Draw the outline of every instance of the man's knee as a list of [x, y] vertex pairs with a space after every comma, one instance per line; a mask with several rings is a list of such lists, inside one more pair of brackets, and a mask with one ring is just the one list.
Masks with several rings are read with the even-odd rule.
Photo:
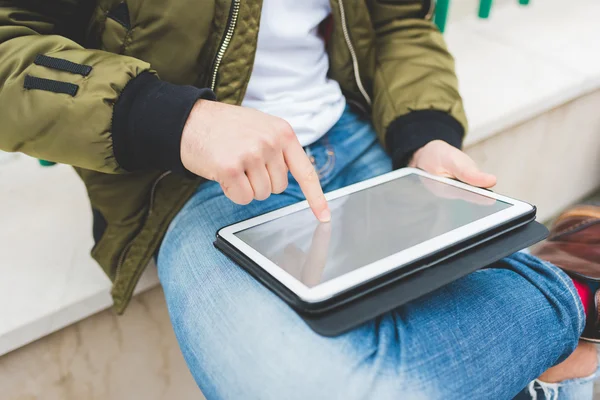
[[557, 365], [549, 369], [540, 376], [539, 380], [550, 383], [555, 383], [563, 381], [591, 376], [598, 369], [598, 356], [596, 346], [591, 342], [580, 341], [574, 352], [564, 361]]

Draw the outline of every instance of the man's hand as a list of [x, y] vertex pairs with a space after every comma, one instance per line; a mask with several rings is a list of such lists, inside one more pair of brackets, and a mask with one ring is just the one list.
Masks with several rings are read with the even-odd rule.
[[453, 178], [474, 186], [486, 188], [492, 188], [496, 183], [496, 176], [480, 171], [476, 164], [467, 154], [443, 141], [439, 140], [435, 140], [430, 142], [415, 152], [408, 166], [418, 168], [435, 175]]
[[289, 170], [298, 182], [315, 216], [322, 222], [328, 222], [331, 215], [316, 172], [298, 141], [296, 136], [290, 125], [285, 120], [252, 109], [199, 99], [192, 110], [184, 128], [181, 141], [181, 160], [186, 169], [200, 176], [218, 182], [229, 199], [238, 204], [246, 205], [254, 199], [263, 200], [269, 197], [271, 193], [282, 193], [288, 185], [287, 175]]

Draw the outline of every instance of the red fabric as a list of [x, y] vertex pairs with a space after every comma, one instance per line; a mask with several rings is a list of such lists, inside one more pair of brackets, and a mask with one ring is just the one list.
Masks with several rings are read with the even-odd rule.
[[319, 33], [322, 37], [324, 40], [326, 45], [327, 45], [330, 39], [333, 29], [333, 19], [331, 15], [331, 14], [321, 22], [318, 29]]
[[593, 294], [592, 290], [586, 283], [573, 279], [573, 282], [576, 289], [582, 302], [586, 316], [589, 316], [588, 311], [593, 311]]

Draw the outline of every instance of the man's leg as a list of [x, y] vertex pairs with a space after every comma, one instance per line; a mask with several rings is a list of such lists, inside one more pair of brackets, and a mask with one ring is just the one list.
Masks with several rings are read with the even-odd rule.
[[[519, 398], [528, 399], [532, 398], [532, 393], [538, 393], [537, 399], [548, 398], [555, 398], [557, 394], [560, 399], [574, 399], [579, 400], [592, 399], [594, 382], [600, 373], [596, 346], [588, 342], [580, 341], [574, 352], [564, 361], [548, 369], [537, 379], [529, 384], [523, 391]], [[349, 166], [344, 172], [328, 183], [327, 188], [333, 190], [390, 171], [391, 165], [387, 156], [375, 140], [367, 150], [358, 157], [352, 159]], [[346, 126], [341, 128], [355, 130], [357, 126], [365, 125], [354, 119], [345, 116]], [[362, 135], [363, 143], [368, 135]], [[350, 146], [354, 145], [356, 141], [351, 142]]]
[[[427, 296], [337, 338], [323, 338], [311, 331], [288, 306], [212, 247], [214, 233], [222, 224], [232, 222], [224, 215], [208, 215], [199, 207], [184, 219], [179, 219], [168, 234], [159, 257], [159, 270], [174, 328], [189, 367], [197, 382], [209, 399], [388, 399], [401, 397], [407, 399], [466, 398], [511, 398], [542, 372], [568, 356], [575, 346], [582, 327], [582, 312], [561, 271], [523, 255], [517, 255], [491, 269], [476, 272]], [[201, 219], [215, 221], [210, 225], [197, 226]]]
[[[215, 231], [222, 226], [293, 201], [297, 189], [293, 181], [285, 195], [245, 207], [235, 206], [222, 194], [215, 183], [202, 187], [173, 222], [160, 250], [158, 266], [174, 328], [190, 370], [208, 398], [280, 399], [359, 398], [371, 399], [404, 398], [511, 398], [541, 373], [567, 357], [575, 347], [584, 323], [583, 310], [571, 283], [562, 271], [527, 255], [517, 254], [488, 269], [476, 272], [337, 338], [325, 338], [313, 333], [288, 306], [212, 247]], [[338, 152], [333, 175], [323, 176], [327, 187], [359, 172], [350, 170], [379, 149], [351, 134], [351, 147], [345, 148], [334, 132], [323, 146]], [[345, 129], [351, 130], [353, 123], [346, 118]]]

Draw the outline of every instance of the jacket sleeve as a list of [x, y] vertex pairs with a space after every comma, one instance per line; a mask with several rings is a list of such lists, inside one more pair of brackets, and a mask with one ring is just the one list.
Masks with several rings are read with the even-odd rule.
[[137, 59], [83, 48], [73, 41], [55, 34], [56, 20], [54, 16], [43, 15], [24, 6], [15, 6], [8, 2], [0, 2], [0, 122], [0, 149], [11, 152], [19, 151], [35, 157], [108, 173], [124, 172], [115, 159], [112, 148], [111, 123], [113, 107], [123, 89], [131, 79], [150, 69], [150, 65]]
[[23, 1], [0, 0], [0, 150], [12, 152], [19, 151], [35, 157], [105, 173], [120, 173], [141, 169], [169, 169], [186, 174], [180, 159], [180, 142], [184, 124], [196, 100], [200, 98], [215, 99], [212, 91], [189, 86], [175, 85], [159, 80], [148, 63], [131, 57], [95, 50], [86, 49], [70, 39], [56, 34], [59, 20], [54, 9], [62, 4], [76, 4], [77, 0], [59, 0], [36, 8], [31, 0]]
[[376, 64], [373, 88], [373, 119], [376, 129], [383, 137], [383, 141], [392, 156], [395, 168], [406, 165], [415, 150], [436, 139], [443, 140], [460, 149], [467, 123], [454, 69], [454, 61], [447, 49], [442, 35], [431, 20], [435, 0], [369, 0], [369, 7], [376, 38]]

